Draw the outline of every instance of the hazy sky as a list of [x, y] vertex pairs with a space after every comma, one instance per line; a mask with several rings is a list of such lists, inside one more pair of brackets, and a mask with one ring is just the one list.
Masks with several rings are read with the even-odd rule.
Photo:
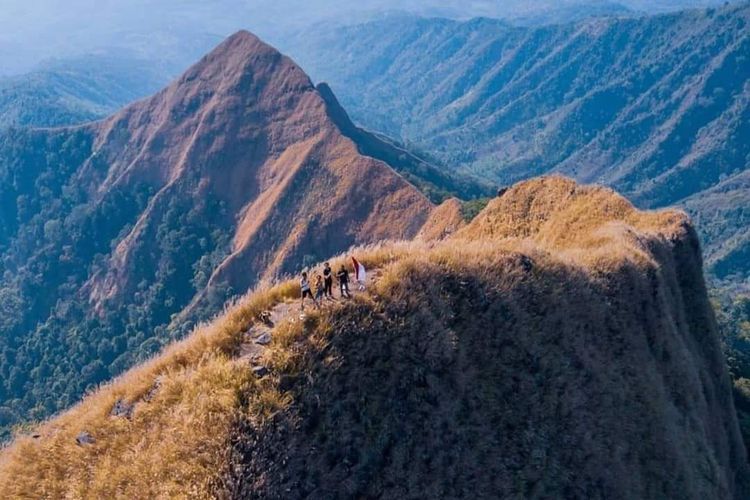
[[[106, 47], [123, 47], [144, 52], [150, 57], [155, 50], [164, 52], [164, 57], [192, 45], [198, 53], [213, 41], [243, 27], [271, 40], [291, 30], [326, 19], [353, 21], [388, 10], [403, 10], [423, 15], [454, 17], [482, 16], [512, 18], [541, 12], [562, 6], [585, 3], [596, 5], [615, 2], [600, 0], [312, 0], [219, 0], [211, 1], [189, 0], [0, 0], [0, 74], [16, 73], [27, 70], [41, 60], [52, 57], [66, 57]], [[721, 3], [714, 0], [622, 0], [617, 2], [633, 9], [654, 11], [679, 7]]]

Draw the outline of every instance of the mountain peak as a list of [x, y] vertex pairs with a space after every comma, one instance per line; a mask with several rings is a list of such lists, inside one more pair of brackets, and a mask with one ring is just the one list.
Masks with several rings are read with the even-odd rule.
[[[54, 186], [69, 186], [75, 200], [78, 229], [52, 243], [71, 249], [70, 262], [76, 262], [76, 288], [61, 289], [56, 276], [48, 275], [43, 285], [28, 289], [29, 308], [37, 319], [18, 322], [17, 338], [41, 340], [52, 338], [29, 325], [55, 313], [53, 306], [59, 298], [74, 305], [84, 316], [72, 313], [61, 321], [68, 326], [92, 319], [103, 325], [103, 338], [120, 338], [112, 357], [84, 360], [61, 376], [71, 394], [79, 394], [87, 383], [98, 383], [129, 365], [140, 352], [127, 348], [124, 311], [136, 311], [150, 326], [142, 353], [158, 342], [184, 334], [194, 322], [218, 312], [227, 298], [243, 293], [261, 281], [295, 272], [312, 262], [331, 257], [355, 245], [413, 238], [434, 208], [427, 198], [385, 163], [362, 153], [327, 113], [327, 103], [298, 65], [248, 32], [239, 32], [226, 40], [166, 88], [151, 97], [132, 104], [105, 120], [77, 128], [20, 131], [0, 144], [0, 156], [11, 159], [12, 169], [0, 168], [3, 201], [39, 196], [34, 188], [37, 178], [49, 178]], [[7, 256], [5, 243], [20, 234], [43, 232], [44, 228], [30, 228], [42, 220], [70, 220], [72, 205], [52, 190], [42, 216], [6, 226], [4, 213], [0, 213], [0, 257]], [[82, 383], [79, 368], [94, 361], [103, 366]], [[23, 176], [29, 184], [13, 183], [12, 178]], [[29, 262], [31, 253], [18, 258]], [[67, 251], [55, 245], [61, 256]]]
[[244, 29], [240, 29], [228, 37], [224, 42], [248, 41], [254, 43], [258, 43], [269, 46], [254, 34], [249, 31]]
[[242, 83], [265, 78], [274, 73], [284, 73], [284, 85], [278, 89], [282, 91], [289, 86], [301, 90], [310, 90], [313, 86], [309, 78], [301, 68], [289, 58], [282, 54], [276, 49], [248, 31], [242, 30], [230, 36], [202, 59], [186, 71], [178, 81], [178, 85], [197, 79], [214, 85], [220, 80], [228, 80], [228, 89], [243, 90]]
[[[149, 99], [136, 103], [98, 125], [95, 149], [108, 166], [106, 177], [96, 188], [102, 193], [146, 183], [158, 193], [127, 237], [116, 248], [109, 273], [90, 279], [89, 297], [97, 310], [104, 310], [106, 301], [135, 289], [132, 268], [139, 251], [157, 238], [152, 232], [174, 198], [202, 203], [209, 198], [225, 208], [227, 216], [216, 224], [227, 228], [228, 257], [209, 274], [209, 287], [226, 283], [235, 290], [245, 290], [260, 278], [293, 271], [310, 255], [324, 258], [355, 244], [416, 235], [432, 207], [427, 199], [386, 164], [363, 155], [329, 115], [327, 99], [316, 89], [307, 75], [293, 61], [245, 30], [229, 37], [164, 90]], [[408, 218], [400, 217], [404, 209], [412, 215]]]
[[[252, 33], [246, 30], [240, 30], [226, 38], [225, 40], [209, 53], [207, 57], [225, 55], [230, 55], [234, 57], [251, 57], [256, 55], [265, 54], [277, 55], [283, 57], [279, 51]], [[286, 59], [291, 62], [287, 57]]]

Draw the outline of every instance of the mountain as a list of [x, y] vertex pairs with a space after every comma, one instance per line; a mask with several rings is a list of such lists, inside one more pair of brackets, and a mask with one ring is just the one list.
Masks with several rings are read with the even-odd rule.
[[[295, 63], [247, 32], [240, 32], [224, 42], [165, 89], [99, 122], [57, 129], [10, 129], [0, 134], [0, 423], [6, 429], [18, 421], [42, 418], [72, 404], [88, 389], [157, 352], [167, 342], [186, 334], [194, 324], [219, 312], [228, 298], [340, 252], [353, 245], [416, 237], [433, 210], [433, 203], [385, 162], [363, 155], [337, 124], [345, 122], [331, 93], [321, 93]], [[419, 176], [408, 168], [432, 168], [412, 157], [403, 159], [404, 175]], [[366, 147], [391, 154], [390, 146], [371, 137]]]
[[625, 16], [632, 17], [640, 14], [620, 3], [604, 1], [595, 1], [593, 2], [580, 2], [564, 3], [554, 6], [550, 5], [543, 9], [533, 9], [528, 12], [523, 12], [510, 16], [501, 18], [517, 26], [540, 26], [576, 22], [586, 19], [600, 17]]
[[53, 61], [28, 74], [0, 79], [0, 128], [14, 126], [50, 127], [79, 124], [105, 117], [133, 101], [151, 94], [165, 85], [173, 76], [168, 69], [157, 66], [153, 61], [142, 60], [122, 53], [102, 53], [61, 61]]
[[355, 2], [344, 0], [215, 0], [209, 3], [196, 0], [132, 0], [128, 2], [97, 3], [94, 9], [90, 0], [38, 0], [32, 3], [21, 0], [5, 0], [0, 15], [0, 76], [15, 75], [28, 72], [44, 60], [51, 58], [66, 59], [102, 49], [135, 51], [141, 58], [155, 61], [180, 62], [182, 70], [225, 37], [241, 28], [248, 29], [277, 44], [287, 36], [319, 22], [332, 22], [347, 24], [366, 21], [393, 11], [407, 12], [415, 15], [464, 19], [481, 16], [507, 20], [516, 24], [533, 24], [570, 21], [601, 15], [628, 15], [669, 11], [686, 8], [724, 4], [724, 0], [621, 0], [616, 3], [606, 0], [492, 0], [362, 0]]
[[[370, 290], [299, 317], [296, 311], [299, 289], [294, 280], [261, 287], [238, 302], [228, 312], [156, 358], [85, 398], [80, 405], [19, 437], [0, 456], [0, 492], [3, 497], [33, 496], [41, 490], [52, 497], [96, 496], [259, 498], [748, 498], [748, 465], [736, 422], [727, 374], [704, 284], [697, 235], [684, 214], [675, 211], [641, 212], [609, 189], [578, 185], [566, 178], [550, 177], [520, 183], [492, 202], [471, 222], [443, 241], [390, 243], [351, 250], [370, 269]], [[271, 336], [267, 348], [254, 343], [262, 336]], [[334, 269], [348, 260], [344, 255], [333, 261]]]
[[[708, 256], [708, 270], [722, 278], [734, 276], [744, 279], [750, 274], [745, 218], [731, 216], [750, 203], [744, 179], [750, 164], [750, 64], [750, 3], [650, 17], [590, 19], [579, 23], [527, 28], [483, 17], [464, 22], [401, 16], [349, 27], [320, 25], [287, 42], [285, 48], [317, 79], [327, 81], [357, 124], [397, 138], [410, 147], [428, 151], [442, 164], [507, 184], [535, 175], [556, 172], [614, 187], [643, 207], [678, 206], [686, 208], [697, 221]], [[732, 209], [716, 195], [730, 188], [734, 202]]]

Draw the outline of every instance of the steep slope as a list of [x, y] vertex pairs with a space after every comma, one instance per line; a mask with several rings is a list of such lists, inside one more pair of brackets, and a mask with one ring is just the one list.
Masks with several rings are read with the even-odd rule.
[[105, 117], [131, 102], [151, 94], [167, 84], [174, 74], [150, 61], [142, 60], [125, 53], [105, 53], [52, 62], [30, 73], [10, 78], [0, 79], [0, 127], [17, 126], [50, 127], [79, 124]]
[[426, 241], [437, 240], [442, 239], [454, 233], [459, 229], [466, 225], [463, 213], [464, 204], [459, 200], [455, 198], [450, 198], [434, 209], [419, 233], [418, 237]]
[[[438, 156], [439, 162], [508, 183], [554, 170], [587, 182], [596, 182], [613, 186], [641, 206], [652, 207], [681, 204], [731, 177], [746, 171], [750, 165], [750, 70], [750, 4], [744, 3], [713, 9], [631, 19], [596, 19], [574, 24], [528, 28], [513, 27], [497, 20], [479, 19], [464, 22], [404, 17], [348, 27], [321, 27], [305, 32], [285, 46], [315, 78], [328, 81], [356, 122], [368, 128], [389, 134]], [[721, 222], [727, 238], [740, 241], [747, 227], [728, 219]], [[709, 218], [714, 206], [707, 201], [693, 205]], [[723, 240], [705, 239], [710, 254], [716, 253]], [[708, 235], [720, 229], [707, 227], [702, 233]], [[745, 264], [740, 271], [746, 275], [750, 270]]]
[[6, 449], [0, 459], [0, 494], [15, 497], [42, 490], [52, 496], [204, 495], [235, 498], [473, 498], [530, 497], [746, 499], [748, 471], [712, 313], [705, 293], [698, 240], [685, 215], [675, 212], [642, 213], [608, 189], [581, 186], [560, 177], [522, 182], [491, 203], [473, 222], [444, 242], [397, 244], [351, 250], [378, 274], [369, 292], [309, 314], [302, 322], [293, 314], [271, 326], [272, 342], [255, 362], [265, 371], [250, 370], [241, 348], [260, 321], [261, 312], [299, 293], [292, 281], [250, 294], [224, 316], [145, 366], [131, 372]]
[[750, 260], [750, 170], [746, 170], [721, 182], [707, 190], [685, 200], [684, 205], [686, 209], [693, 217], [705, 241], [714, 242], [707, 247], [706, 259], [714, 274], [720, 278], [727, 278], [747, 276], [747, 267]]
[[167, 88], [150, 98], [136, 103], [100, 122], [75, 128], [48, 130], [12, 130], [0, 136], [0, 296], [4, 297], [0, 320], [0, 425], [46, 415], [72, 403], [88, 387], [110, 377], [158, 350], [165, 342], [185, 333], [195, 321], [219, 312], [227, 297], [244, 292], [259, 282], [294, 271], [354, 245], [416, 236], [433, 207], [427, 198], [384, 163], [360, 154], [329, 117], [326, 102], [298, 65], [245, 31], [228, 39]]
[[417, 186], [435, 202], [443, 201], [452, 195], [459, 195], [464, 199], [473, 199], [489, 195], [493, 191], [494, 185], [477, 177], [447, 171], [430, 163], [395, 143], [387, 137], [375, 134], [356, 126], [336, 98], [329, 86], [325, 83], [319, 83], [317, 88], [321, 95], [325, 99], [329, 116], [343, 133], [355, 143], [362, 154], [382, 160], [398, 171], [413, 184]]

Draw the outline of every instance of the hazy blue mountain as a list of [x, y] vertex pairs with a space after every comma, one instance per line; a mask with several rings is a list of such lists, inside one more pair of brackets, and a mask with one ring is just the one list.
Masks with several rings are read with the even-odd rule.
[[28, 74], [0, 79], [0, 128], [10, 126], [27, 126], [46, 127], [76, 124], [98, 119], [111, 113], [128, 103], [152, 93], [170, 80], [172, 73], [169, 68], [160, 67], [149, 61], [133, 58], [123, 54], [106, 53], [67, 60], [49, 62], [39, 69]]
[[[91, 0], [70, 0], [66, 2], [55, 0], [4, 0], [0, 12], [0, 75], [17, 74], [29, 71], [42, 60], [53, 57], [64, 58], [78, 56], [100, 48], [138, 49], [141, 54], [156, 58], [166, 55], [178, 58], [184, 68], [217, 42], [216, 36], [223, 37], [239, 29], [250, 29], [276, 44], [288, 33], [294, 33], [317, 22], [326, 21], [348, 24], [359, 22], [396, 10], [422, 16], [435, 16], [464, 19], [481, 16], [508, 20], [523, 24], [567, 21], [605, 13], [621, 13], [625, 10], [649, 13], [723, 3], [717, 0], [621, 0], [615, 3], [610, 0], [477, 0], [470, 2], [459, 0], [362, 0], [355, 2], [343, 0], [219, 0], [208, 2], [193, 0], [133, 0], [126, 2], [95, 2]], [[182, 57], [196, 44], [200, 49], [186, 60]]]
[[[557, 171], [587, 182], [598, 182], [614, 186], [642, 206], [683, 205], [699, 220], [711, 269], [721, 277], [750, 272], [746, 217], [734, 212], [750, 205], [750, 193], [744, 180], [750, 163], [750, 3], [734, 6], [639, 18], [594, 19], [572, 24], [533, 28], [515, 27], [501, 21], [481, 18], [464, 22], [399, 16], [350, 27], [319, 26], [289, 41], [287, 49], [315, 79], [328, 81], [356, 122], [439, 156], [441, 163], [506, 184], [535, 175]], [[731, 207], [720, 206], [710, 200], [725, 200], [719, 193], [732, 189]]]

